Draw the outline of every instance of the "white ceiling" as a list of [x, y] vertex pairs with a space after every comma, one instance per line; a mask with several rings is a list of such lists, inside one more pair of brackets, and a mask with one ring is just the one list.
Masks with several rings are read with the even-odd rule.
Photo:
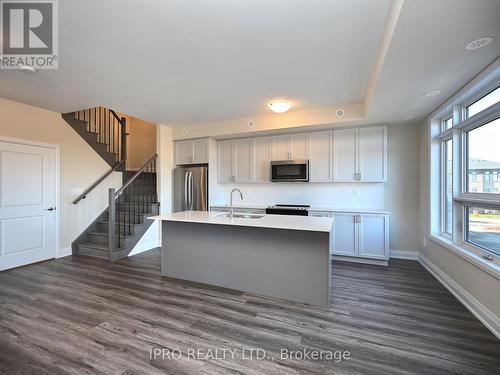
[[[500, 54], [500, 0], [405, 0], [379, 77], [374, 92], [373, 99], [368, 106], [367, 118], [378, 121], [396, 121], [410, 117], [416, 118], [430, 113], [497, 58]], [[493, 42], [482, 49], [466, 51], [465, 46], [471, 41], [484, 36], [494, 37]], [[432, 90], [440, 90], [442, 94], [432, 97], [424, 97], [425, 93]]]
[[[0, 96], [61, 112], [101, 105], [150, 121], [176, 125], [218, 121], [268, 113], [267, 101], [281, 96], [296, 101], [296, 111], [364, 100], [369, 80], [378, 56], [387, 15], [390, 8], [390, 0], [182, 0], [152, 0], [139, 2], [127, 0], [59, 1], [59, 70], [28, 75], [18, 71], [0, 70]], [[395, 121], [408, 116], [421, 116], [430, 112], [500, 54], [500, 0], [405, 0], [368, 107], [368, 117], [378, 121]], [[488, 35], [496, 38], [491, 45], [476, 51], [465, 51], [465, 45], [475, 38]], [[423, 93], [432, 89], [442, 90], [442, 95], [431, 98], [422, 97]]]

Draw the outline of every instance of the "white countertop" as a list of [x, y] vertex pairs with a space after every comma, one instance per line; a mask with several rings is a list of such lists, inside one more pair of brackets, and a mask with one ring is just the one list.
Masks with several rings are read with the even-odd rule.
[[[345, 208], [322, 206], [311, 206], [308, 211], [333, 212], [360, 213], [390, 214], [391, 213], [382, 209], [358, 208]], [[265, 209], [270, 206], [262, 205], [244, 205], [241, 204], [232, 206], [235, 209], [250, 209], [261, 210]], [[220, 204], [218, 205], [211, 205], [210, 208], [213, 209], [229, 209], [229, 205]]]
[[220, 212], [198, 211], [185, 211], [181, 212], [171, 213], [152, 217], [150, 219], [169, 221], [199, 223], [238, 226], [294, 230], [321, 232], [331, 232], [333, 225], [333, 218], [302, 216], [276, 215], [265, 215], [260, 218], [235, 218], [231, 219], [227, 217], [222, 217]]
[[385, 214], [389, 214], [391, 213], [382, 209], [353, 208], [349, 208], [327, 207], [317, 207], [311, 206], [308, 211], [313, 211], [334, 212], [359, 213], [368, 213]]

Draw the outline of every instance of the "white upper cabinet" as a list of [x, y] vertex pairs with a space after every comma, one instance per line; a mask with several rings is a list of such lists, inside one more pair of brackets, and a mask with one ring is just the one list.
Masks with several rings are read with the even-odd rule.
[[368, 128], [359, 128], [359, 171], [361, 180], [367, 182], [382, 182], [387, 181], [387, 157], [386, 144], [387, 140], [386, 127], [368, 127]]
[[[219, 151], [218, 178], [219, 183], [239, 182], [244, 183], [266, 183], [270, 181], [270, 160], [281, 160], [308, 159], [310, 168], [310, 182], [387, 182], [387, 128], [383, 126], [348, 129], [297, 134], [219, 141], [218, 146]], [[208, 144], [201, 140], [190, 142], [176, 142], [176, 164], [201, 163], [203, 158], [207, 153]]]
[[308, 134], [293, 134], [295, 135], [290, 135], [289, 139], [289, 143], [290, 159], [308, 159]]
[[253, 178], [253, 139], [240, 139], [234, 141], [233, 146], [233, 152], [232, 159], [234, 182], [245, 183], [252, 182]]
[[265, 183], [270, 182], [270, 171], [271, 149], [271, 137], [263, 137], [261, 138], [254, 138], [254, 158], [254, 177], [253, 181], [257, 183]]
[[251, 138], [221, 141], [218, 142], [218, 183], [266, 183], [270, 181], [270, 170], [271, 140], [268, 136], [267, 137]]
[[218, 174], [218, 183], [228, 183], [233, 182], [234, 179], [232, 163], [232, 155], [233, 141], [218, 141], [218, 166], [217, 170]]
[[193, 163], [207, 163], [208, 161], [208, 141], [204, 139], [205, 140], [201, 140], [193, 141]]
[[331, 130], [326, 132], [309, 133], [308, 142], [309, 157], [303, 159], [309, 159], [310, 163], [310, 182], [327, 182], [332, 181], [332, 134]]
[[389, 224], [388, 222], [389, 218], [387, 215], [367, 214], [358, 215], [359, 219], [359, 239], [358, 252], [360, 257], [379, 259], [388, 259], [389, 245], [389, 237], [388, 232]]
[[176, 142], [175, 145], [175, 151], [176, 155], [175, 156], [176, 164], [186, 164], [191, 163], [192, 151], [192, 142]]
[[307, 159], [308, 155], [308, 134], [292, 134], [294, 135], [276, 136], [272, 136], [272, 160], [282, 160], [303, 159]]
[[333, 131], [333, 181], [355, 181], [357, 176], [357, 148], [358, 129], [347, 129], [345, 130], [341, 130]]
[[272, 139], [272, 160], [287, 160], [291, 159], [289, 149], [289, 136], [284, 135], [286, 136], [273, 136]]
[[351, 182], [355, 181], [364, 182], [387, 182], [387, 128], [383, 126], [365, 128], [338, 130], [333, 131], [333, 181], [346, 182]]
[[185, 164], [208, 163], [208, 139], [198, 139], [200, 140], [178, 141], [175, 142], [175, 163], [179, 165]]

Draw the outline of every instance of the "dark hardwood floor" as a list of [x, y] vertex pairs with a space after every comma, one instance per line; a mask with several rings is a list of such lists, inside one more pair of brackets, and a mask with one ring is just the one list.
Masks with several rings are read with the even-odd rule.
[[[332, 304], [329, 309], [313, 307], [244, 293], [164, 279], [160, 278], [160, 254], [157, 249], [113, 264], [87, 257], [66, 257], [0, 273], [0, 374], [9, 374], [350, 374], [498, 374], [500, 367], [500, 342], [417, 262], [393, 260], [388, 268], [337, 262], [333, 265], [332, 286]], [[292, 351], [350, 351], [350, 358], [341, 360], [287, 359], [280, 357], [280, 349]], [[164, 351], [165, 358], [150, 359], [151, 348]], [[267, 358], [250, 360], [250, 348], [262, 349], [253, 355], [265, 354]], [[231, 349], [235, 355], [223, 357], [221, 349]], [[182, 359], [172, 359], [179, 351], [183, 353]], [[199, 353], [204, 359], [193, 359]]]

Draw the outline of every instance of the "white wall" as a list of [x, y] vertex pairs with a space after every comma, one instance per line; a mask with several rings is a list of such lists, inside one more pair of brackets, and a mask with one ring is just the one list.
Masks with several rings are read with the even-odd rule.
[[121, 186], [121, 173], [114, 173], [102, 183], [82, 201], [76, 205], [71, 202], [79, 195], [78, 191], [82, 191], [87, 188], [106, 172], [111, 167], [62, 119], [61, 114], [16, 102], [0, 98], [0, 137], [12, 138], [56, 145], [60, 145], [60, 196], [57, 208], [60, 219], [60, 247], [57, 251], [57, 256], [69, 255], [71, 243], [107, 206], [108, 200], [108, 189], [112, 187], [116, 189]]
[[235, 204], [254, 205], [271, 205], [279, 203], [298, 204], [308, 204], [314, 207], [381, 209], [392, 212], [390, 220], [390, 250], [398, 250], [417, 251], [419, 247], [418, 234], [418, 124], [410, 125], [396, 125], [388, 127], [388, 183], [338, 183], [242, 184], [219, 185], [212, 179], [210, 185], [211, 193], [211, 205], [218, 204], [224, 205], [228, 203], [231, 189], [237, 186], [242, 190], [244, 197], [242, 202], [237, 199]]

